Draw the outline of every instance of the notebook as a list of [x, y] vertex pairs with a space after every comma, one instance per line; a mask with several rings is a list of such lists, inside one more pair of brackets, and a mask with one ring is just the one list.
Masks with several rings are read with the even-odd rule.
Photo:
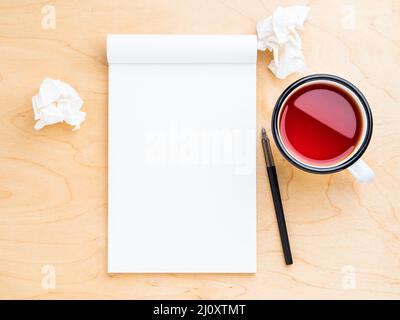
[[109, 35], [107, 41], [107, 57], [109, 65], [108, 148], [108, 273], [256, 273], [256, 71], [257, 41], [254, 35]]

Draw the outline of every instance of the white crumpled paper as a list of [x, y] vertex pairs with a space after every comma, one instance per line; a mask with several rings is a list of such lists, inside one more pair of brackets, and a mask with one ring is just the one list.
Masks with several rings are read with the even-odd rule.
[[283, 79], [292, 73], [302, 71], [305, 67], [304, 56], [302, 52], [302, 42], [297, 30], [302, 29], [305, 21], [310, 11], [310, 7], [304, 6], [292, 6], [286, 8], [278, 7], [274, 12], [272, 16], [262, 21], [257, 24], [258, 42], [258, 49], [264, 51], [267, 49], [273, 52], [273, 60], [269, 65], [269, 69], [274, 73], [277, 78]]
[[34, 115], [34, 119], [37, 121], [34, 127], [37, 131], [48, 125], [63, 122], [65, 122], [72, 126], [74, 126], [73, 131], [79, 129], [81, 124], [85, 119], [87, 113], [80, 111], [83, 104], [83, 102], [76, 91], [69, 85], [61, 81], [47, 78], [41, 83], [39, 93], [32, 98], [32, 103]]

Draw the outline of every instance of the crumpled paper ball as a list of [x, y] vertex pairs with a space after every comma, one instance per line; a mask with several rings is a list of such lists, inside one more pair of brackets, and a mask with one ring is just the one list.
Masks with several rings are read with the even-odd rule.
[[258, 43], [258, 49], [264, 51], [267, 49], [273, 52], [273, 60], [269, 65], [269, 69], [274, 73], [277, 78], [282, 79], [293, 73], [302, 71], [305, 67], [304, 56], [302, 52], [302, 44], [301, 39], [297, 31], [303, 28], [304, 23], [310, 11], [310, 7], [304, 6], [292, 6], [285, 8], [279, 7], [274, 11], [273, 15], [264, 20], [260, 21], [257, 25]]
[[74, 131], [80, 128], [80, 124], [85, 120], [86, 113], [79, 110], [82, 108], [83, 102], [76, 91], [70, 85], [59, 80], [55, 80], [47, 77], [41, 84], [38, 94], [32, 97], [32, 103], [34, 115], [34, 119], [37, 121], [34, 127], [37, 130], [41, 130], [44, 126], [58, 123], [65, 122], [74, 127], [73, 130]]

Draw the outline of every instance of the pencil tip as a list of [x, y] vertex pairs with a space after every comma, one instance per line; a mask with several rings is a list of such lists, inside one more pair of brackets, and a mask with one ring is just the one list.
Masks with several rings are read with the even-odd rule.
[[262, 128], [262, 137], [263, 139], [267, 139], [267, 136], [265, 128]]

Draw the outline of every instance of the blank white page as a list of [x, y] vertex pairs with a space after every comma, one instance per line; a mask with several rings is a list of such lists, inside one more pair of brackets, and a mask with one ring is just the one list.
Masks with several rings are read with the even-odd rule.
[[255, 168], [256, 138], [256, 35], [200, 36], [109, 35], [107, 43], [107, 53], [109, 64], [108, 223], [108, 271], [112, 273], [254, 273], [256, 269], [256, 172]]

